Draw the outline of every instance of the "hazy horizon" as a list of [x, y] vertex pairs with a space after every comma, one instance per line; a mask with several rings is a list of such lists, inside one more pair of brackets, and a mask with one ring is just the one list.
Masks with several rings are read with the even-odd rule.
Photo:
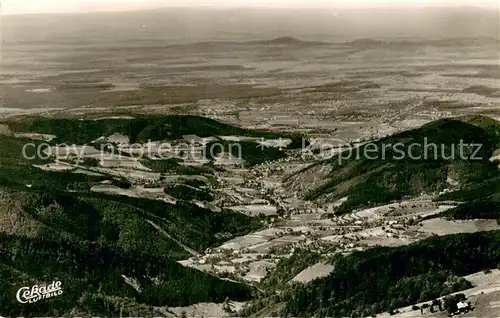
[[496, 9], [500, 10], [500, 0], [408, 0], [403, 3], [397, 0], [352, 0], [348, 1], [338, 0], [254, 0], [241, 0], [237, 1], [223, 0], [102, 0], [98, 1], [88, 0], [3, 0], [2, 5], [3, 15], [40, 14], [77, 13], [125, 11], [130, 11], [161, 8], [194, 8], [217, 9], [258, 8], [283, 9], [352, 9], [375, 8], [403, 8], [450, 7], [462, 7], [466, 6]]

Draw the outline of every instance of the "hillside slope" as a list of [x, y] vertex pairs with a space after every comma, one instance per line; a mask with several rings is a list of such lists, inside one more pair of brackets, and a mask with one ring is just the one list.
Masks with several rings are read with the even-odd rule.
[[[5, 189], [0, 192], [0, 269], [3, 275], [1, 284], [3, 292], [0, 300], [2, 315], [13, 316], [32, 314], [55, 315], [69, 312], [76, 308], [93, 315], [118, 315], [121, 303], [131, 307], [130, 315], [143, 315], [149, 313], [153, 306], [182, 306], [200, 302], [222, 302], [227, 298], [237, 300], [248, 300], [251, 296], [251, 289], [243, 285], [222, 280], [180, 265], [175, 261], [191, 256], [183, 246], [188, 246], [200, 252], [233, 236], [243, 234], [258, 227], [258, 223], [240, 214], [216, 213], [189, 205], [172, 206], [161, 202], [90, 194], [54, 193]], [[63, 281], [65, 296], [30, 305], [19, 304], [14, 297], [20, 287], [49, 282], [53, 280]], [[126, 282], [122, 275], [134, 280], [139, 284], [141, 291], [137, 291]], [[117, 305], [113, 311], [102, 310]], [[150, 222], [157, 224], [161, 231], [152, 226]], [[101, 302], [114, 304], [105, 307]]]
[[277, 138], [283, 135], [274, 133], [248, 130], [219, 122], [205, 117], [181, 115], [170, 115], [166, 116], [137, 116], [133, 119], [114, 119], [84, 120], [60, 118], [48, 118], [38, 117], [24, 118], [18, 121], [5, 123], [13, 133], [35, 133], [55, 135], [54, 143], [59, 142], [81, 144], [88, 144], [100, 137], [118, 133], [128, 136], [131, 143], [140, 142], [146, 142], [150, 140], [169, 140], [180, 139], [184, 135], [196, 135], [200, 137], [208, 137], [224, 135], [235, 135], [270, 138]]
[[[22, 153], [24, 144], [37, 141], [2, 135], [0, 139], [0, 278], [0, 316], [118, 316], [122, 314], [133, 316], [160, 316], [158, 307], [185, 306], [200, 302], [222, 302], [226, 299], [242, 301], [252, 298], [253, 289], [245, 285], [223, 280], [181, 265], [176, 262], [191, 256], [187, 249], [200, 253], [233, 237], [244, 235], [261, 227], [260, 220], [237, 213], [224, 211], [217, 213], [190, 203], [170, 204], [157, 200], [124, 197], [90, 192], [91, 187], [104, 181], [124, 187], [130, 186], [127, 181], [104, 174], [96, 176], [59, 171], [45, 171], [32, 165], [47, 163], [52, 160], [27, 159]], [[16, 299], [16, 293], [21, 287], [49, 285], [53, 281], [62, 281], [63, 295], [30, 304], [21, 304]], [[27, 157], [34, 155], [32, 147]]]
[[[252, 292], [248, 286], [221, 280], [193, 269], [186, 268], [167, 257], [160, 254], [155, 255], [144, 251], [129, 251], [107, 245], [85, 241], [68, 240], [46, 236], [35, 238], [30, 238], [0, 234], [0, 273], [2, 273], [0, 302], [2, 315], [13, 317], [23, 316], [68, 316], [75, 310], [91, 315], [119, 316], [121, 308], [125, 307], [128, 315], [149, 315], [154, 312], [153, 306], [184, 306], [199, 302], [222, 302], [226, 297], [237, 300], [248, 300]], [[63, 294], [53, 298], [41, 300], [33, 304], [22, 304], [17, 301], [15, 296], [20, 287], [38, 285], [54, 281], [62, 281]], [[135, 282], [136, 287], [131, 286], [122, 275]]]
[[277, 295], [257, 301], [242, 314], [254, 317], [262, 317], [257, 312], [265, 312], [265, 308], [280, 308], [278, 316], [305, 317], [362, 317], [373, 316], [385, 311], [389, 311], [418, 302], [430, 301], [451, 293], [470, 288], [471, 283], [459, 277], [486, 269], [498, 267], [500, 260], [498, 249], [500, 242], [500, 231], [435, 237], [406, 246], [398, 247], [380, 247], [354, 253], [347, 256], [336, 256], [332, 260], [336, 270], [327, 277], [318, 279], [306, 284], [289, 285]]
[[[287, 180], [288, 187], [293, 190], [302, 192], [305, 198], [322, 203], [333, 202], [344, 197], [348, 197], [347, 201], [336, 211], [339, 213], [345, 213], [357, 208], [390, 202], [408, 196], [417, 196], [423, 193], [436, 194], [445, 189], [463, 187], [496, 177], [500, 174], [497, 166], [489, 161], [500, 140], [496, 132], [489, 128], [484, 128], [458, 120], [445, 119], [427, 124], [420, 128], [404, 132], [345, 151], [329, 160], [320, 162], [294, 175]], [[311, 187], [303, 191], [304, 180], [318, 180]], [[348, 156], [351, 150], [352, 155]]]

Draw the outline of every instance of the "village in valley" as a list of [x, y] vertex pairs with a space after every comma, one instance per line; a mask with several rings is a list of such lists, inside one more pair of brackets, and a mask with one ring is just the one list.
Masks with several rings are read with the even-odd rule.
[[[498, 14], [496, 4], [492, 10], [481, 7], [336, 9], [200, 8], [157, 8], [150, 10], [5, 17], [0, 83], [0, 232], [0, 297], [0, 315], [109, 317], [124, 316], [184, 318], [231, 317], [489, 317], [500, 317], [500, 108]], [[33, 306], [24, 306], [14, 297], [21, 286], [39, 286], [61, 278], [64, 294]]]
[[[90, 175], [109, 175], [130, 183], [130, 187], [121, 187], [106, 181], [91, 188], [91, 192], [159, 200], [175, 205], [178, 199], [163, 190], [170, 185], [187, 184], [198, 184], [193, 189], [211, 192], [213, 200], [191, 200], [198, 206], [210, 209], [215, 213], [226, 209], [261, 219], [263, 229], [243, 236], [230, 239], [223, 244], [200, 253], [179, 242], [192, 256], [178, 263], [226, 279], [257, 285], [273, 272], [280, 261], [290, 257], [299, 250], [322, 255], [319, 260], [299, 273], [290, 280], [290, 284], [304, 284], [331, 274], [336, 268], [328, 261], [337, 254], [345, 255], [379, 246], [391, 247], [408, 245], [434, 236], [499, 230], [500, 226], [496, 220], [449, 220], [439, 215], [458, 206], [459, 202], [434, 201], [437, 196], [458, 190], [460, 186], [453, 180], [448, 180], [448, 188], [439, 193], [428, 194], [370, 208], [354, 210], [350, 213], [338, 215], [335, 210], [346, 201], [347, 197], [325, 204], [303, 199], [303, 183], [315, 184], [324, 172], [311, 175], [312, 180], [306, 180], [303, 176], [297, 177], [297, 173], [314, 164], [318, 159], [336, 155], [351, 146], [338, 140], [316, 151], [311, 147], [318, 147], [318, 140], [328, 141], [328, 136], [315, 137], [315, 142], [303, 141], [304, 148], [286, 150], [291, 140], [264, 139], [241, 136], [218, 136], [203, 138], [193, 135], [186, 135], [178, 140], [151, 141], [132, 145], [127, 136], [116, 133], [96, 139], [89, 145], [53, 146], [45, 149], [44, 154], [54, 159], [54, 163], [35, 166], [45, 171], [61, 171]], [[231, 151], [222, 151], [212, 158], [208, 158], [206, 144], [218, 141], [230, 141], [229, 147], [236, 147], [239, 141], [253, 142], [256, 148], [276, 147], [286, 151], [287, 157], [251, 166], [246, 165], [244, 160], [233, 155]], [[145, 160], [177, 160], [181, 166], [202, 168], [208, 165], [215, 168], [212, 173], [189, 174], [185, 175], [174, 172], [155, 172], [141, 163]], [[500, 292], [500, 288], [495, 288], [494, 277], [500, 277], [500, 272], [494, 269], [493, 273], [478, 273], [471, 276], [475, 288], [464, 292], [469, 299], [480, 299], [485, 294]], [[434, 306], [421, 304], [399, 310], [400, 313], [434, 313]], [[33, 139], [49, 141], [56, 137], [42, 134], [30, 134]], [[171, 237], [156, 224], [152, 223], [152, 229]], [[357, 147], [366, 142], [358, 139], [351, 147]], [[234, 303], [235, 308], [243, 308], [244, 304]]]

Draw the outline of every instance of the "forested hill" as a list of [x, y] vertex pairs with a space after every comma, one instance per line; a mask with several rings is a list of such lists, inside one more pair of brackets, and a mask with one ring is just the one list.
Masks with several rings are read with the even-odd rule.
[[[127, 181], [104, 174], [95, 176], [69, 172], [45, 171], [32, 165], [50, 162], [42, 160], [29, 160], [21, 155], [24, 143], [37, 141], [0, 135], [0, 278], [0, 314], [7, 317], [56, 316], [117, 316], [121, 313], [130, 316], [148, 316], [159, 315], [154, 307], [189, 305], [200, 302], [223, 302], [226, 298], [234, 300], [248, 300], [252, 295], [252, 289], [245, 285], [222, 280], [196, 270], [183, 267], [177, 261], [191, 256], [186, 247], [199, 253], [235, 236], [243, 235], [261, 227], [260, 221], [235, 212], [216, 213], [189, 203], [168, 204], [157, 200], [123, 197], [90, 192], [90, 188], [104, 181], [123, 187], [130, 187]], [[62, 281], [64, 294], [35, 304], [20, 304], [16, 299], [16, 293], [21, 287], [48, 284], [55, 280]]]
[[[8, 317], [29, 316], [68, 316], [75, 312], [94, 316], [98, 315], [118, 317], [120, 313], [130, 316], [153, 316], [159, 313], [152, 307], [167, 306], [184, 306], [199, 302], [222, 302], [227, 298], [238, 300], [249, 300], [253, 291], [247, 286], [218, 279], [193, 269], [186, 268], [166, 256], [148, 251], [129, 250], [96, 242], [72, 240], [42, 236], [34, 238], [0, 234], [0, 287], [2, 291], [0, 298], [2, 314]], [[16, 291], [25, 286], [31, 286], [55, 280], [62, 282], [63, 294], [57, 297], [42, 300], [34, 304], [21, 304], [16, 299]], [[127, 279], [133, 280], [128, 284]]]
[[171, 140], [180, 139], [184, 135], [195, 135], [201, 137], [209, 137], [225, 135], [234, 135], [269, 138], [285, 137], [283, 134], [249, 130], [226, 124], [205, 117], [181, 115], [155, 116], [147, 116], [143, 115], [128, 119], [117, 119], [113, 118], [92, 120], [92, 119], [81, 120], [69, 118], [53, 118], [33, 117], [23, 118], [17, 121], [11, 121], [3, 123], [14, 133], [34, 133], [55, 135], [54, 143], [83, 144], [88, 144], [100, 137], [118, 133], [128, 136], [131, 143], [146, 142], [150, 140]]
[[[418, 196], [422, 194], [435, 194], [452, 187], [450, 183], [458, 183], [459, 187], [463, 188], [500, 176], [498, 165], [489, 161], [494, 151], [500, 147], [500, 124], [493, 120], [488, 120], [482, 117], [473, 117], [462, 120], [445, 119], [432, 122], [420, 128], [404, 132], [351, 149], [327, 161], [319, 162], [291, 177], [288, 181], [289, 188], [299, 190], [303, 180], [311, 179], [311, 175], [317, 175], [318, 170], [329, 171], [318, 186], [305, 192], [304, 198], [322, 203], [333, 202], [344, 197], [348, 197], [347, 201], [336, 211], [340, 214], [349, 212], [354, 209], [371, 206], [401, 199], [406, 196]], [[349, 151], [354, 154], [349, 156]]]
[[[256, 310], [268, 308], [282, 308], [276, 315], [282, 317], [364, 317], [373, 316], [382, 312], [390, 312], [402, 307], [421, 302], [430, 301], [451, 293], [470, 288], [471, 283], [459, 277], [486, 269], [497, 268], [500, 264], [500, 231], [453, 235], [431, 238], [408, 246], [388, 248], [375, 248], [345, 256], [337, 256], [332, 261], [335, 265], [335, 270], [327, 277], [317, 279], [309, 283], [289, 285], [277, 295], [259, 301]], [[248, 315], [255, 314], [250, 308], [244, 314]]]
[[[67, 314], [76, 309], [88, 314], [117, 316], [122, 305], [126, 307], [130, 316], [151, 314], [154, 306], [181, 306], [201, 302], [222, 302], [227, 298], [237, 300], [249, 300], [253, 291], [247, 286], [222, 280], [196, 270], [183, 267], [175, 261], [191, 256], [178, 242], [200, 252], [226, 238], [245, 233], [260, 226], [258, 221], [253, 221], [241, 214], [215, 213], [195, 206], [179, 204], [174, 206], [157, 201], [97, 195], [44, 193], [37, 191], [16, 191], [3, 188], [0, 193], [0, 258], [2, 315], [13, 316], [36, 314], [49, 316]], [[59, 279], [63, 283], [64, 295], [32, 305], [24, 305], [17, 302], [15, 295], [19, 288]], [[140, 292], [125, 281], [123, 275], [137, 282]], [[172, 237], [175, 241], [155, 228], [148, 221], [153, 222]]]

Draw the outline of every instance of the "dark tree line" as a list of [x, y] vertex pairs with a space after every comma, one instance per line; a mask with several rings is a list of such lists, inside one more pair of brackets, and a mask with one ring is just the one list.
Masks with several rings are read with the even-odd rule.
[[[139, 251], [125, 251], [121, 249], [82, 241], [71, 241], [47, 237], [29, 238], [0, 234], [0, 271], [2, 275], [0, 300], [2, 315], [10, 316], [29, 315], [54, 315], [56, 310], [64, 312], [77, 307], [82, 297], [86, 294], [101, 295], [111, 297], [128, 298], [139, 304], [151, 306], [184, 306], [199, 302], [222, 302], [228, 297], [235, 300], [248, 300], [252, 294], [251, 288], [240, 284], [221, 280], [193, 269], [186, 268], [167, 257]], [[19, 288], [56, 280], [63, 282], [63, 295], [47, 300], [42, 300], [34, 304], [19, 304], [14, 296]], [[141, 288], [140, 293], [126, 283], [122, 275], [136, 279]], [[93, 309], [87, 301], [87, 309], [93, 314], [100, 314], [97, 307]]]

